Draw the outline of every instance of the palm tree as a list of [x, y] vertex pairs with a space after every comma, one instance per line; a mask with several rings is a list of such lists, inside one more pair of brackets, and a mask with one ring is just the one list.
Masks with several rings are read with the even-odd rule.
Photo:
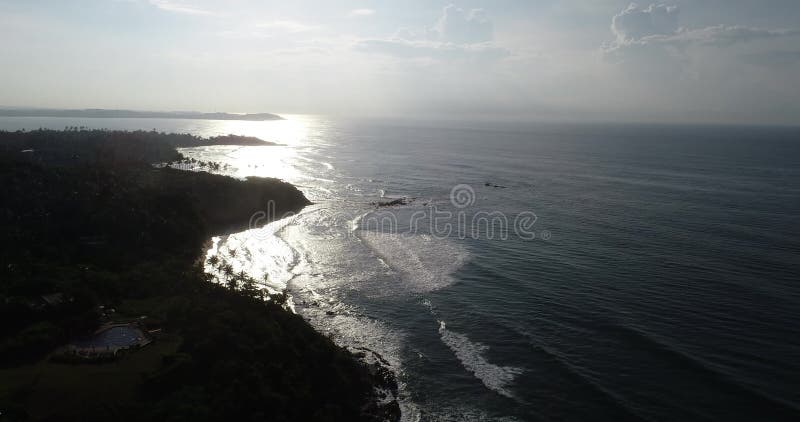
[[242, 271], [242, 286], [241, 291], [245, 294], [250, 297], [258, 297], [258, 289], [256, 284], [256, 280], [252, 277], [245, 275]]
[[216, 268], [220, 260], [218, 255], [212, 255], [212, 256], [208, 258], [207, 263], [213, 267], [215, 267]]
[[235, 275], [233, 268], [231, 264], [226, 263], [222, 265], [222, 272], [225, 276], [227, 286], [231, 290], [236, 290], [237, 285], [237, 281], [238, 281], [234, 275]]

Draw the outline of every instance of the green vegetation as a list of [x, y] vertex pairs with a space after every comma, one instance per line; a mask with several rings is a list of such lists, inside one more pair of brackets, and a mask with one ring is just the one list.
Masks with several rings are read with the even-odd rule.
[[[309, 203], [295, 187], [277, 180], [254, 178], [243, 181], [212, 174], [154, 167], [150, 164], [184, 160], [174, 147], [207, 141], [187, 135], [170, 135], [148, 132], [69, 131], [0, 132], [0, 339], [0, 420], [178, 420], [392, 420], [400, 414], [396, 402], [379, 406], [375, 386], [392, 386], [385, 372], [361, 364], [352, 355], [312, 329], [303, 319], [283, 309], [281, 296], [266, 302], [253, 280], [243, 274], [229, 276], [227, 286], [212, 283], [199, 264], [203, 244], [211, 236], [247, 227], [249, 217], [275, 200], [278, 214], [297, 210]], [[114, 307], [123, 315], [147, 315], [149, 320], [160, 321], [167, 337], [110, 364], [60, 365], [46, 359], [54, 348], [95, 329], [100, 324], [99, 305]]]

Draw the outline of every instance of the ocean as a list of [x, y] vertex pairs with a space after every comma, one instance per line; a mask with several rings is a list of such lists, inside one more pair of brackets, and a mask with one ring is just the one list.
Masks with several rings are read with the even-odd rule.
[[151, 119], [0, 118], [0, 129], [86, 127], [184, 132], [207, 136], [229, 133], [256, 136], [282, 145], [255, 147], [220, 146], [183, 149], [185, 156], [229, 164], [228, 175], [278, 177], [298, 186], [314, 204], [297, 214], [262, 225], [269, 217], [269, 205], [251, 220], [251, 230], [215, 238], [210, 254], [219, 254], [257, 278], [267, 275], [266, 287], [289, 292], [294, 310], [344, 347], [381, 357], [398, 375], [403, 420], [798, 420], [800, 408], [800, 129], [775, 127], [509, 123], [342, 119], [316, 116], [288, 116], [286, 121], [254, 122]]

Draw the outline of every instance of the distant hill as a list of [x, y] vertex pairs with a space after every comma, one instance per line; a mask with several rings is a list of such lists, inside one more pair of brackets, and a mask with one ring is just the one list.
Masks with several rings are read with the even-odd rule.
[[80, 118], [149, 118], [182, 119], [223, 120], [263, 121], [272, 120], [284, 120], [280, 116], [268, 113], [259, 113], [241, 114], [218, 112], [211, 113], [197, 112], [185, 112], [181, 111], [173, 112], [143, 111], [103, 109], [32, 109], [10, 108], [0, 108], [0, 116], [21, 117], [57, 117]]

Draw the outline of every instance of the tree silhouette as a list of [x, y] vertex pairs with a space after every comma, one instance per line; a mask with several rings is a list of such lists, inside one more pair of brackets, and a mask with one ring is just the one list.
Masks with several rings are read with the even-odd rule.
[[238, 280], [235, 276], [234, 270], [232, 265], [228, 263], [224, 263], [222, 266], [222, 273], [224, 274], [227, 286], [231, 290], [236, 290]]
[[219, 263], [220, 259], [218, 255], [212, 255], [212, 256], [208, 258], [207, 263], [213, 267], [216, 268]]

